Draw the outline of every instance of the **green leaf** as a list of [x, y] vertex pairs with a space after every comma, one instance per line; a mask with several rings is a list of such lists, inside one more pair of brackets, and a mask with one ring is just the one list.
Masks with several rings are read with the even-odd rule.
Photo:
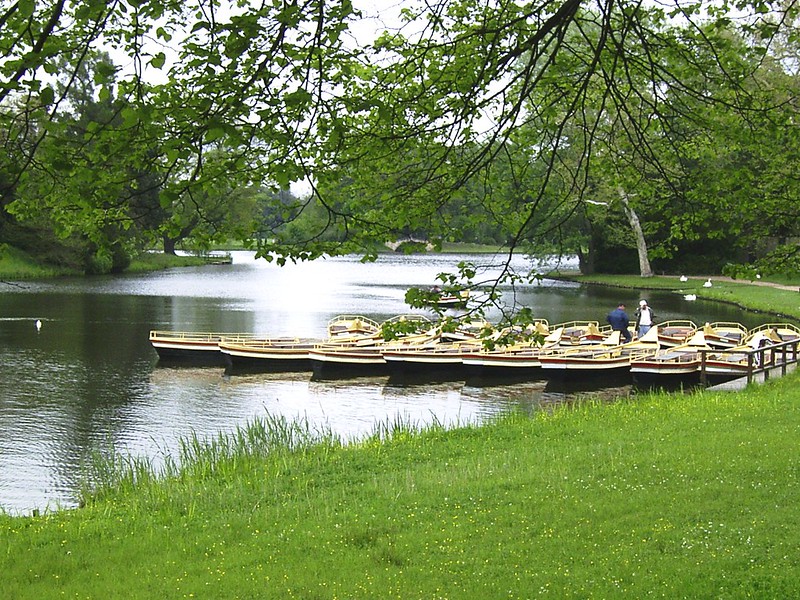
[[159, 201], [161, 208], [166, 209], [171, 207], [179, 198], [178, 194], [170, 190], [162, 190], [159, 194]]
[[284, 102], [287, 107], [304, 106], [310, 104], [312, 97], [308, 91], [302, 88], [298, 88], [298, 89], [285, 95], [284, 98]]
[[162, 27], [158, 27], [156, 30], [156, 34], [157, 38], [163, 39], [164, 41], [168, 42], [172, 40], [172, 35], [166, 30]]
[[49, 86], [46, 86], [40, 90], [39, 96], [39, 100], [42, 106], [47, 106], [51, 105], [54, 101], [55, 95], [53, 88]]
[[226, 133], [225, 128], [220, 126], [221, 127], [212, 127], [206, 132], [205, 139], [206, 142], [211, 142], [215, 141], [224, 137]]
[[152, 57], [148, 64], [157, 69], [161, 69], [164, 65], [166, 61], [166, 56], [164, 52], [160, 52]]

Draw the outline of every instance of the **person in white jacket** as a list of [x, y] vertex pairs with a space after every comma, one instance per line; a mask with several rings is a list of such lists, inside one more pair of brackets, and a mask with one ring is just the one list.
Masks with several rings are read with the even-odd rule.
[[639, 338], [645, 335], [651, 328], [654, 324], [656, 319], [656, 315], [648, 305], [646, 300], [641, 300], [638, 307], [635, 312], [636, 322], [635, 329]]

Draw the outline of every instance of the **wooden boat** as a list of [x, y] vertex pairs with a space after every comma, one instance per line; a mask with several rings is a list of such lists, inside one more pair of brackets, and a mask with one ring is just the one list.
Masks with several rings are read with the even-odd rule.
[[782, 341], [792, 341], [800, 338], [800, 327], [791, 323], [767, 323], [760, 326], [753, 328], [748, 331], [748, 336], [754, 336], [760, 332], [769, 333], [770, 336], [779, 338]]
[[423, 375], [430, 376], [434, 375], [439, 379], [456, 379], [462, 377], [464, 364], [462, 359], [465, 354], [478, 351], [482, 346], [483, 341], [477, 338], [443, 342], [436, 336], [418, 343], [404, 344], [388, 344], [380, 350], [390, 373], [396, 376]]
[[381, 325], [377, 322], [371, 319], [361, 315], [338, 315], [330, 320], [327, 325], [327, 333], [329, 338], [345, 338], [366, 337], [379, 335], [381, 331]]
[[271, 338], [243, 338], [236, 336], [223, 336], [219, 342], [220, 351], [226, 359], [228, 366], [234, 369], [249, 369], [285, 371], [300, 370], [311, 370], [311, 364], [308, 355], [309, 350], [319, 343], [320, 339], [283, 337]]
[[693, 335], [697, 330], [699, 326], [690, 320], [672, 320], [657, 324], [658, 334], [659, 344], [664, 347], [671, 347], [685, 344]]
[[555, 325], [553, 329], [561, 329], [561, 334], [557, 345], [564, 346], [584, 346], [601, 343], [611, 335], [612, 330], [610, 325], [601, 325], [596, 321], [571, 321]]
[[[467, 353], [462, 358], [462, 362], [473, 373], [485, 376], [523, 376], [538, 375], [541, 369], [540, 354], [545, 349], [575, 347], [587, 347], [602, 343], [602, 341], [612, 334], [610, 326], [600, 327], [597, 321], [572, 321], [556, 325], [551, 328], [539, 329], [540, 337], [526, 343], [519, 343], [495, 349], [480, 349], [476, 352]], [[615, 339], [617, 344], [619, 339], [618, 334]]]
[[462, 362], [469, 372], [483, 376], [513, 375], [518, 376], [531, 375], [540, 371], [541, 367], [539, 356], [543, 348], [559, 346], [564, 333], [564, 327], [557, 327], [539, 342], [520, 343], [493, 349], [478, 348], [477, 351], [466, 352], [462, 357]]
[[770, 347], [781, 343], [800, 340], [800, 328], [792, 324], [786, 323], [769, 323], [750, 330], [747, 336], [740, 345], [715, 352], [707, 352], [702, 366], [709, 381], [734, 379], [747, 376], [749, 371], [754, 368], [758, 368], [766, 364], [773, 364], [780, 360], [780, 354], [774, 354]]
[[702, 329], [706, 343], [713, 348], [731, 348], [741, 344], [749, 332], [745, 326], [739, 323], [733, 322], [714, 322], [705, 324]]
[[372, 374], [387, 371], [387, 366], [382, 351], [387, 345], [398, 346], [413, 344], [427, 343], [436, 338], [438, 332], [428, 318], [413, 314], [394, 317], [380, 325], [379, 331], [383, 331], [386, 326], [390, 331], [398, 324], [412, 324], [407, 330], [403, 327], [397, 330], [396, 339], [386, 340], [382, 333], [360, 337], [356, 339], [332, 339], [316, 344], [307, 351], [314, 377]]
[[461, 308], [465, 307], [469, 299], [470, 294], [469, 290], [463, 290], [456, 294], [450, 293], [442, 293], [437, 300], [437, 306], [440, 308]]
[[375, 374], [385, 369], [386, 363], [376, 342], [369, 346], [329, 344], [323, 343], [314, 345], [308, 352], [308, 357], [311, 363], [313, 374], [317, 377], [337, 375], [352, 375]]
[[507, 329], [495, 330], [490, 323], [483, 321], [469, 321], [460, 323], [454, 332], [442, 331], [440, 335], [426, 343], [401, 346], [389, 344], [383, 350], [383, 354], [391, 373], [395, 375], [434, 375], [441, 379], [450, 379], [462, 377], [472, 368], [464, 363], [464, 357], [481, 352], [485, 346], [501, 340], [510, 333], [522, 335], [530, 340], [522, 345], [533, 344], [535, 340], [549, 333], [547, 322], [541, 319], [521, 332], [514, 332]]
[[630, 363], [630, 370], [636, 383], [649, 383], [666, 382], [672, 380], [684, 380], [688, 382], [699, 378], [699, 373], [702, 357], [700, 350], [707, 350], [711, 349], [702, 330], [698, 330], [685, 344], [659, 349], [655, 353], [634, 357]]
[[313, 370], [308, 352], [320, 344], [346, 345], [359, 343], [369, 344], [376, 340], [382, 339], [382, 325], [372, 319], [359, 315], [339, 315], [330, 320], [327, 325], [328, 338], [300, 338], [288, 337], [266, 338], [244, 338], [229, 336], [223, 337], [219, 343], [220, 350], [227, 359], [227, 363], [231, 370], [262, 370], [266, 371]]
[[419, 288], [411, 288], [407, 291], [414, 292], [415, 298], [411, 305], [420, 306], [426, 306], [441, 310], [466, 307], [470, 297], [470, 290], [466, 289], [462, 290], [443, 290], [437, 285], [435, 285], [427, 290]]
[[479, 339], [487, 339], [499, 335], [493, 324], [485, 320], [468, 318], [458, 319], [451, 319], [447, 318], [438, 327], [438, 338], [441, 343], [470, 342]]
[[394, 345], [388, 346], [381, 351], [391, 374], [398, 375], [423, 374], [436, 376], [443, 379], [460, 378], [463, 374], [462, 369], [463, 365], [462, 358], [464, 353], [474, 351], [480, 347], [480, 341], [443, 343], [433, 342], [400, 346]]
[[626, 343], [619, 343], [620, 336], [618, 331], [613, 332], [603, 342], [586, 347], [579, 346], [565, 347], [558, 347], [543, 349], [539, 354], [539, 359], [544, 373], [548, 376], [563, 375], [569, 372], [585, 374], [596, 373], [608, 373], [616, 371], [629, 371], [631, 360], [654, 353], [659, 349], [659, 326], [654, 326], [642, 338]]
[[[369, 344], [358, 343], [352, 344], [323, 343], [314, 345], [307, 353], [311, 363], [313, 373], [316, 377], [339, 376], [353, 376], [367, 374], [388, 373], [387, 363], [384, 357], [383, 348], [387, 343], [376, 340]], [[405, 344], [424, 344], [432, 338], [425, 334], [404, 337], [402, 342], [398, 340], [391, 342], [395, 346]]]
[[219, 343], [220, 350], [226, 358], [228, 366], [233, 370], [311, 370], [309, 351], [321, 343], [338, 344], [368, 343], [381, 338], [381, 325], [372, 319], [359, 315], [339, 315], [330, 320], [327, 325], [328, 338], [260, 337], [223, 336]]
[[219, 348], [219, 341], [225, 336], [236, 335], [247, 338], [247, 334], [238, 334], [222, 333], [151, 330], [149, 334], [150, 342], [160, 359], [167, 361], [181, 361], [194, 363], [215, 364], [225, 364], [225, 359]]
[[[298, 353], [300, 348], [288, 349], [304, 342], [295, 338], [288, 337], [280, 338], [259, 336], [255, 334], [238, 333], [165, 331], [151, 330], [149, 337], [152, 346], [162, 360], [209, 364], [230, 365], [231, 349], [236, 348], [237, 354], [246, 360], [257, 358], [277, 358], [268, 352], [277, 345], [283, 349], [280, 355], [292, 360], [297, 357], [289, 355]], [[356, 315], [340, 315], [330, 320], [327, 326], [329, 339], [346, 340], [359, 339], [380, 334], [380, 325], [371, 319]], [[220, 348], [224, 339], [226, 350]]]

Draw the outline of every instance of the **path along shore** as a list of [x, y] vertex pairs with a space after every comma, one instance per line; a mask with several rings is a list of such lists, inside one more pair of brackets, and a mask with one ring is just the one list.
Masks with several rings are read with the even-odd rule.
[[787, 285], [761, 280], [746, 280], [736, 279], [725, 276], [687, 276], [688, 279], [705, 281], [710, 279], [712, 283], [716, 281], [723, 282], [740, 283], [744, 284], [768, 287], [790, 291], [800, 291], [800, 287], [793, 285]]

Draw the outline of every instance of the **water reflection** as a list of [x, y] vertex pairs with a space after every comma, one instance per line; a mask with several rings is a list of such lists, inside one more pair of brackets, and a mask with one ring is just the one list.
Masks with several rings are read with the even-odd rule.
[[[576, 393], [629, 394], [631, 386], [615, 384], [581, 391], [542, 380], [510, 380], [397, 381], [382, 377], [314, 382], [308, 373], [226, 374], [222, 367], [188, 368], [159, 364], [147, 338], [150, 329], [245, 332], [307, 337], [323, 335], [328, 320], [342, 313], [358, 313], [380, 320], [409, 311], [403, 300], [407, 287], [431, 285], [439, 272], [453, 268], [462, 259], [485, 264], [487, 256], [382, 256], [376, 263], [362, 264], [352, 256], [281, 267], [253, 259], [250, 253], [236, 253], [233, 265], [168, 270], [156, 273], [94, 278], [64, 278], [0, 287], [0, 449], [0, 506], [15, 513], [60, 504], [73, 506], [82, 467], [94, 449], [115, 448], [157, 460], [188, 435], [211, 436], [230, 430], [268, 412], [309, 421], [347, 438], [371, 432], [376, 424], [398, 419], [420, 424], [435, 422], [450, 424], [477, 421], [511, 408], [531, 411], [572, 399]], [[535, 313], [553, 323], [577, 319], [600, 319], [621, 299], [633, 306], [642, 292], [546, 281], [506, 292], [506, 301], [533, 307]], [[689, 304], [676, 294], [652, 293], [646, 296], [661, 318], [738, 321], [752, 327], [763, 320], [727, 305], [698, 301]], [[499, 271], [496, 265], [487, 269], [487, 277]], [[520, 257], [517, 267], [530, 267]]]

